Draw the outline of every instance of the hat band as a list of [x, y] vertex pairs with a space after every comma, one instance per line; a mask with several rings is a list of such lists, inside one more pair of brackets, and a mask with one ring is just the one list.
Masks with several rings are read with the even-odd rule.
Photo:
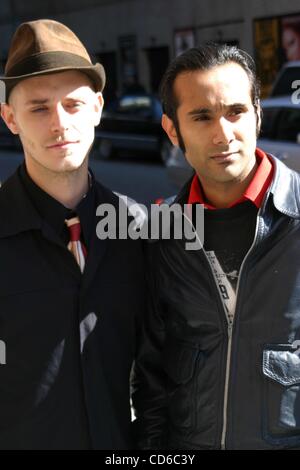
[[93, 64], [89, 61], [81, 56], [72, 53], [59, 51], [51, 51], [37, 54], [29, 57], [11, 67], [5, 74], [5, 78], [25, 76], [27, 75], [36, 74], [50, 70], [64, 68], [68, 68], [93, 67]]

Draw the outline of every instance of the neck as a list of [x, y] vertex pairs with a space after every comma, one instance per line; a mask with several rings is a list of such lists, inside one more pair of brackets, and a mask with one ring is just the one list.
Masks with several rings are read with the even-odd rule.
[[26, 160], [26, 169], [28, 174], [35, 184], [52, 197], [69, 209], [75, 209], [78, 204], [87, 192], [89, 187], [88, 163], [87, 158], [81, 167], [74, 171], [68, 172], [57, 173], [42, 167], [37, 168], [33, 163]]
[[198, 175], [207, 202], [214, 207], [218, 209], [227, 208], [231, 206], [236, 200], [240, 199], [245, 192], [254, 176], [257, 169], [257, 165], [256, 162], [247, 177], [238, 181], [233, 182], [231, 181], [225, 183], [223, 182], [209, 182], [207, 179], [205, 180]]

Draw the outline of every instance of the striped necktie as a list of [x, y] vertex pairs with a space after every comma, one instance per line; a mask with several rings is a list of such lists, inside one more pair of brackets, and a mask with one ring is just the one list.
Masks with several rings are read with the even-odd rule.
[[87, 256], [87, 252], [86, 248], [80, 238], [81, 236], [81, 226], [80, 222], [79, 217], [72, 217], [74, 218], [64, 220], [69, 230], [70, 240], [68, 244], [68, 249], [73, 255], [80, 268], [81, 272], [83, 273], [85, 265], [85, 260]]

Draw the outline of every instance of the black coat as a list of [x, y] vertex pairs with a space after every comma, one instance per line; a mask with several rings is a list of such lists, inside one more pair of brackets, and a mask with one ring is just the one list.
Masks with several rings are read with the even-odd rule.
[[[56, 382], [72, 376], [73, 371], [64, 369], [64, 354], [71, 354], [80, 364], [89, 431], [93, 449], [126, 449], [131, 447], [131, 416], [129, 392], [129, 377], [134, 356], [136, 335], [144, 304], [144, 277], [141, 240], [99, 240], [96, 235], [96, 226], [100, 219], [95, 215], [95, 228], [85, 271], [82, 277], [74, 258], [54, 232], [41, 218], [28, 198], [17, 171], [0, 189], [0, 340], [6, 343], [6, 365], [0, 365], [0, 448], [33, 448], [46, 447], [44, 442], [32, 442], [30, 436], [31, 428], [24, 427], [27, 417], [31, 417], [44, 408], [43, 403], [51, 403], [51, 394], [55, 393]], [[97, 206], [102, 203], [111, 203], [118, 210], [120, 198], [95, 181]], [[67, 406], [68, 397], [57, 396], [57, 406]], [[23, 389], [26, 382], [26, 391], [20, 395], [17, 390]]]
[[[240, 271], [233, 328], [227, 321], [219, 288], [204, 250], [190, 251], [185, 248], [185, 240], [162, 240], [149, 244], [151, 302], [136, 364], [135, 392], [133, 399], [137, 416], [136, 427], [142, 449], [269, 449], [300, 448], [300, 176], [274, 158], [275, 172], [271, 186], [258, 213], [256, 231], [253, 244], [243, 262]], [[176, 199], [179, 204], [186, 202], [189, 189], [188, 185]]]

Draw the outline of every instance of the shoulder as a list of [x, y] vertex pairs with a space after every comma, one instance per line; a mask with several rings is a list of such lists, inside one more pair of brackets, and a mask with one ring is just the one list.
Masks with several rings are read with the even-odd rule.
[[0, 189], [0, 207], [4, 207], [8, 204], [10, 207], [18, 202], [18, 205], [24, 198], [24, 189], [20, 179], [18, 170], [10, 176], [5, 182], [1, 182]]
[[148, 218], [148, 214], [146, 206], [142, 204], [137, 202], [133, 199], [127, 196], [117, 192], [114, 192], [114, 193], [118, 199], [121, 205], [123, 204], [126, 209], [127, 210], [129, 215], [134, 218], [137, 224], [137, 226], [141, 227], [147, 220]]
[[126, 195], [120, 193], [116, 191], [113, 191], [103, 185], [97, 181], [95, 181], [96, 195], [96, 202], [98, 207], [102, 205], [112, 205], [117, 213], [124, 212], [124, 214], [134, 219], [137, 227], [141, 227], [147, 220], [147, 208], [142, 204], [137, 202], [133, 199]]
[[281, 212], [293, 218], [300, 218], [300, 175], [288, 167], [282, 162], [272, 155], [270, 155], [273, 161], [275, 169], [270, 191], [273, 195], [273, 201], [276, 208]]

